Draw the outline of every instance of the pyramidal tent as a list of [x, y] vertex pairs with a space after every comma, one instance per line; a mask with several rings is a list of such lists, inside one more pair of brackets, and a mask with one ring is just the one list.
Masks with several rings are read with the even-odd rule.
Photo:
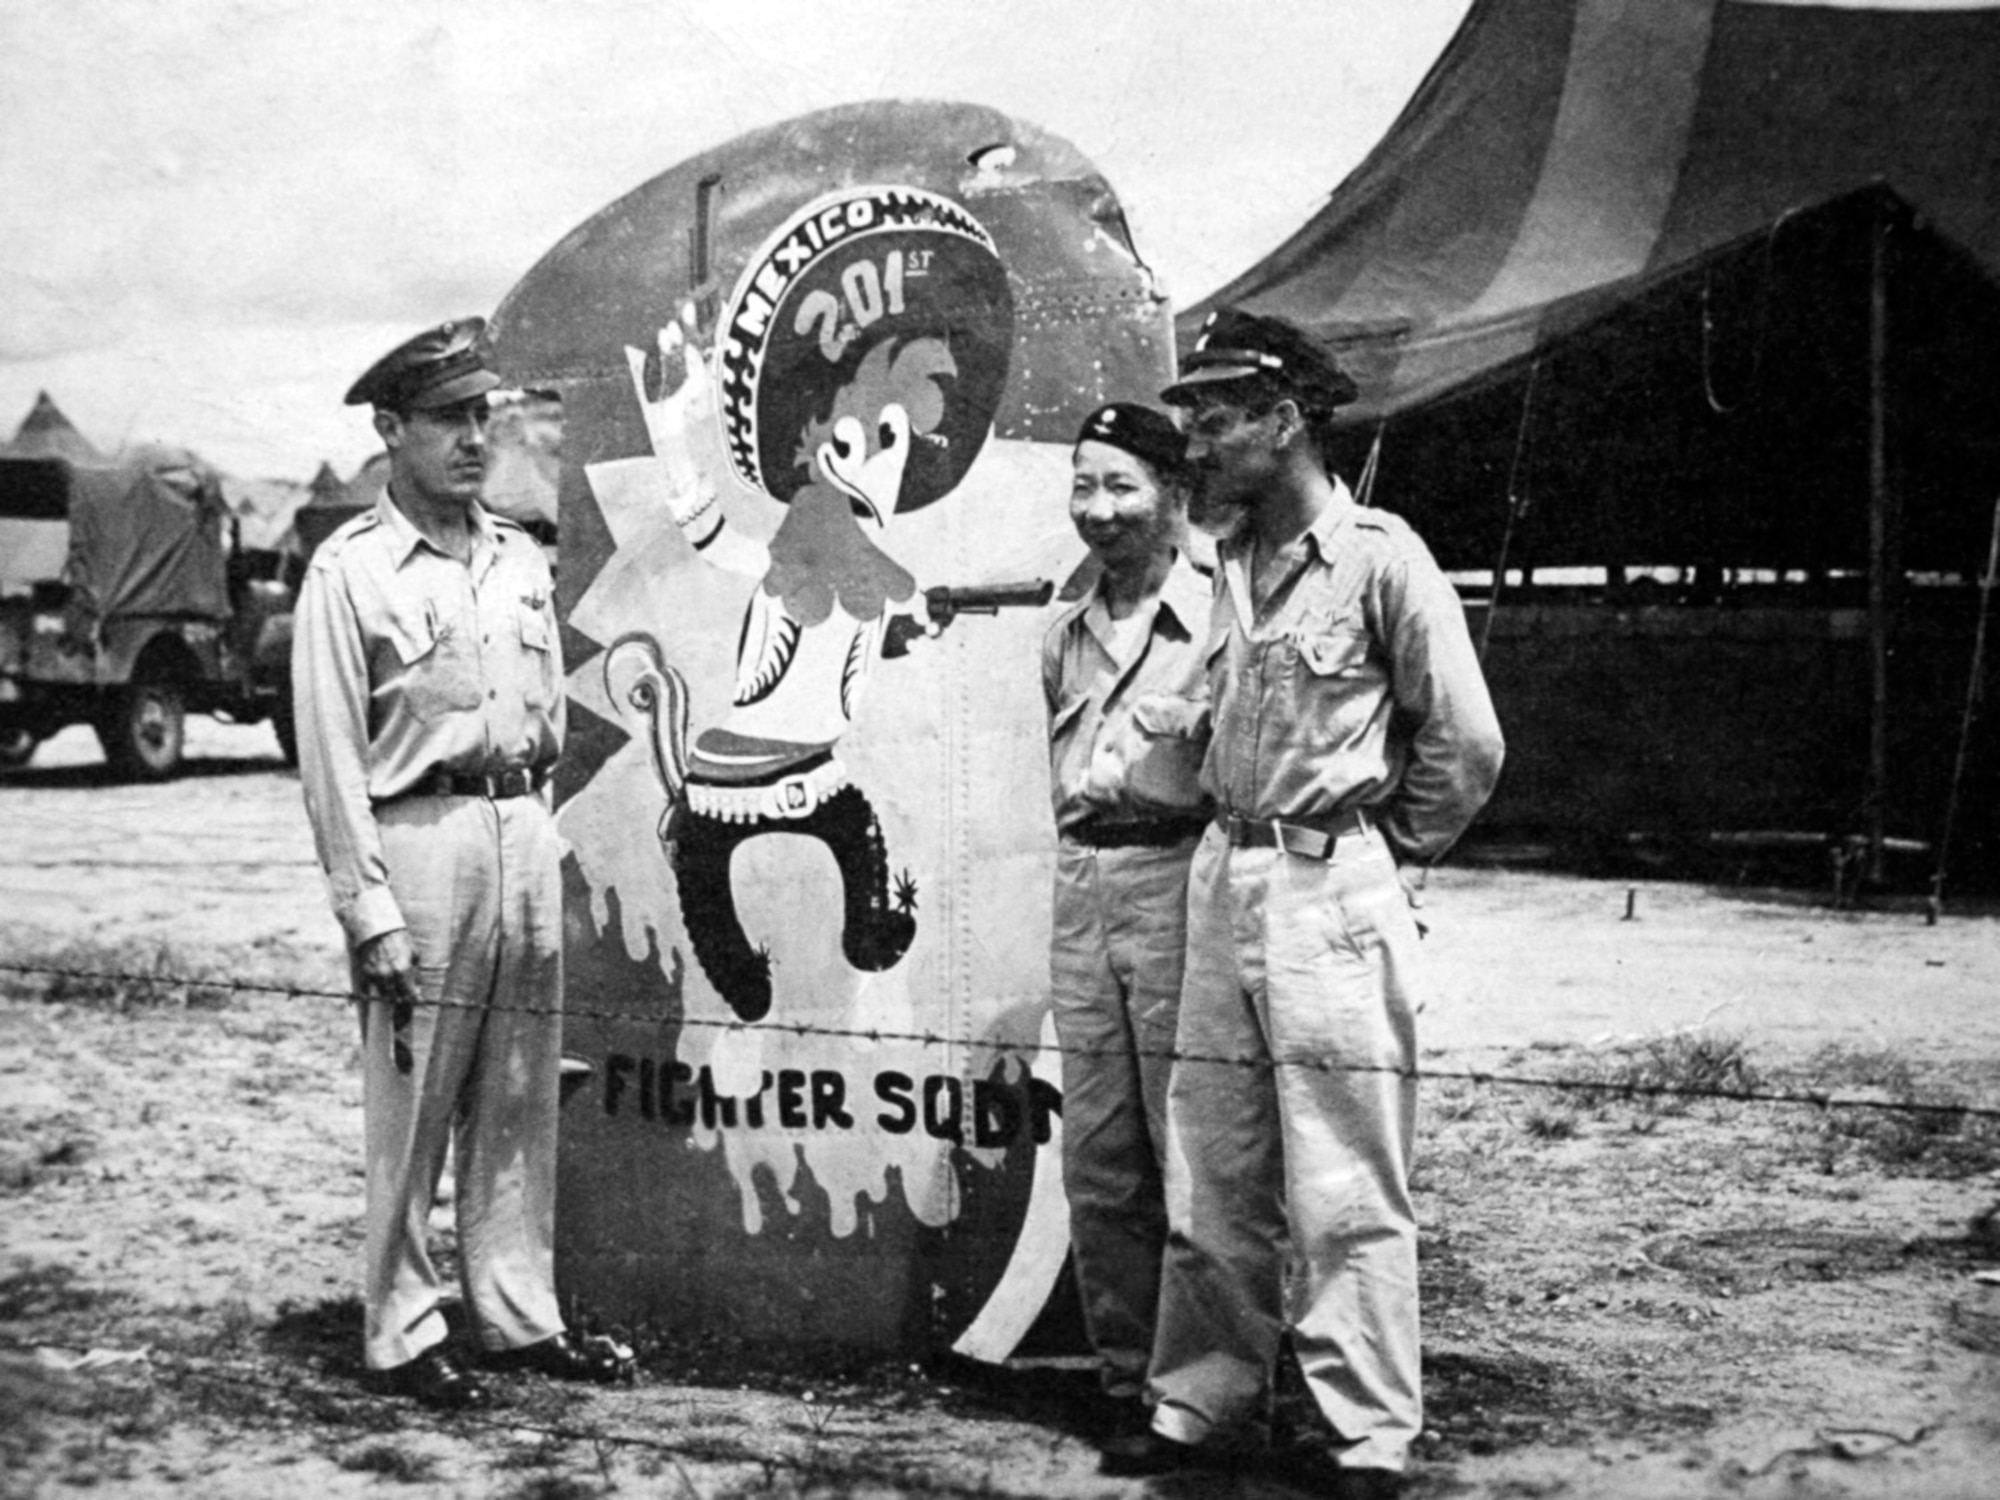
[[308, 486], [308, 499], [293, 513], [293, 526], [300, 554], [307, 559], [331, 533], [374, 501], [374, 493], [360, 497], [336, 472], [330, 462], [324, 460]]
[[246, 479], [225, 475], [222, 479], [223, 495], [231, 513], [236, 519], [239, 528], [238, 543], [245, 550], [260, 552], [284, 552], [297, 550], [293, 516], [311, 497], [309, 486], [285, 479]]
[[[1973, 581], [1984, 571], [2000, 474], [2000, 4], [1800, 4], [1787, 0], [1474, 0], [1460, 30], [1383, 140], [1290, 240], [1177, 320], [1184, 349], [1216, 303], [1293, 318], [1331, 340], [1362, 385], [1363, 399], [1345, 413], [1337, 463], [1378, 504], [1408, 514], [1446, 566], [1463, 574], [1513, 747], [1501, 799], [1526, 821], [1597, 820], [1601, 826], [1867, 828], [1878, 857], [1886, 830], [1935, 837], [1967, 682]], [[1596, 586], [1551, 613], [1557, 577]], [[1708, 606], [1671, 616], [1640, 605]]]
[[38, 394], [35, 404], [22, 422], [12, 442], [0, 449], [7, 456], [30, 458], [57, 458], [76, 464], [102, 465], [107, 461], [60, 409], [44, 390]]

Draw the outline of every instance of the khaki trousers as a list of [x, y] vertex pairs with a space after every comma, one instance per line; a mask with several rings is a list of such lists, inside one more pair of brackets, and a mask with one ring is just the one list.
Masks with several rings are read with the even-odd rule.
[[[1341, 840], [1334, 858], [1317, 862], [1270, 849], [1233, 847], [1212, 827], [1198, 848], [1190, 878], [1188, 957], [1169, 1107], [1167, 1191], [1170, 1228], [1150, 1386], [1158, 1401], [1155, 1430], [1183, 1442], [1230, 1442], [1267, 1436], [1274, 1362], [1287, 1324], [1309, 1389], [1344, 1447], [1340, 1464], [1399, 1470], [1421, 1425], [1416, 1225], [1407, 1185], [1415, 1122], [1416, 1082], [1395, 1072], [1415, 1067], [1414, 999], [1418, 988], [1417, 932], [1391, 856], [1375, 832]], [[1253, 1062], [1193, 1062], [1200, 1055]]]
[[364, 1281], [366, 1365], [380, 1370], [402, 1364], [446, 1338], [440, 1279], [427, 1245], [427, 1224], [448, 1145], [454, 1147], [460, 1283], [472, 1326], [482, 1347], [492, 1350], [532, 1344], [563, 1330], [552, 1278], [562, 968], [559, 846], [552, 816], [541, 795], [492, 801], [466, 797], [411, 797], [384, 805], [377, 812], [391, 884], [416, 952], [422, 1004], [407, 1010], [376, 1000], [362, 1005], [367, 1214]]
[[1053, 1015], [1063, 1058], [1063, 1166], [1074, 1262], [1088, 1335], [1099, 1360], [1102, 1385], [1114, 1397], [1138, 1397], [1143, 1391], [1153, 1338], [1161, 1259], [1167, 1231], [1163, 1185], [1167, 1090], [1182, 984], [1190, 843], [1170, 848], [1095, 849], [1065, 842], [1059, 849], [1054, 887], [1051, 968]]

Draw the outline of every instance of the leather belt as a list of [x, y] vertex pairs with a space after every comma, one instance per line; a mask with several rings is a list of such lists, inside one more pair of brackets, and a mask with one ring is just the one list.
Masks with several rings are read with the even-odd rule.
[[1139, 821], [1105, 821], [1087, 819], [1063, 833], [1065, 838], [1087, 847], [1102, 849], [1135, 847], [1166, 848], [1196, 839], [1203, 833], [1209, 820], [1201, 817], [1188, 817]]
[[513, 768], [487, 773], [465, 773], [441, 769], [431, 772], [412, 789], [408, 795], [478, 797], [495, 800], [525, 796], [538, 792], [548, 779], [548, 767]]
[[1218, 815], [1216, 822], [1233, 847], [1277, 848], [1304, 858], [1320, 860], [1331, 858], [1342, 838], [1366, 834], [1370, 822], [1363, 811], [1354, 809], [1330, 817], [1305, 820], [1250, 819], [1231, 814]]

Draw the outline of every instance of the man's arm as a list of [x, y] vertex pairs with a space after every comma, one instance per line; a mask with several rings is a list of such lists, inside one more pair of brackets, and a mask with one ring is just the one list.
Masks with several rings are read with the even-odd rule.
[[1504, 757], [1504, 741], [1457, 593], [1419, 542], [1409, 553], [1384, 568], [1378, 594], [1384, 648], [1388, 651], [1398, 717], [1411, 733], [1409, 758], [1396, 794], [1384, 808], [1383, 830], [1401, 858], [1424, 863], [1436, 860], [1456, 841], [1492, 793]]
[[327, 879], [334, 909], [365, 977], [400, 998], [414, 998], [413, 963], [403, 917], [391, 891], [367, 783], [368, 682], [365, 646], [351, 599], [337, 570], [324, 564], [309, 569], [295, 612], [292, 675], [302, 789], [321, 867]]

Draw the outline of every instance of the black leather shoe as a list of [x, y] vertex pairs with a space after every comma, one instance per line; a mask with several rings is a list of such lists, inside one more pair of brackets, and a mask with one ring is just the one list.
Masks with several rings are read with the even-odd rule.
[[531, 1371], [559, 1379], [601, 1384], [629, 1383], [635, 1379], [636, 1366], [631, 1349], [603, 1336], [576, 1338], [564, 1332], [534, 1344], [488, 1355], [487, 1363], [491, 1368]]
[[1174, 1472], [1182, 1469], [1202, 1466], [1206, 1457], [1196, 1445], [1181, 1443], [1148, 1429], [1140, 1433], [1110, 1438], [1100, 1448], [1099, 1473], [1115, 1477], [1144, 1477]]
[[378, 1373], [377, 1380], [380, 1388], [388, 1394], [406, 1396], [431, 1409], [450, 1411], [480, 1409], [492, 1404], [490, 1392], [475, 1375], [465, 1369], [441, 1346], [434, 1346], [403, 1364]]

